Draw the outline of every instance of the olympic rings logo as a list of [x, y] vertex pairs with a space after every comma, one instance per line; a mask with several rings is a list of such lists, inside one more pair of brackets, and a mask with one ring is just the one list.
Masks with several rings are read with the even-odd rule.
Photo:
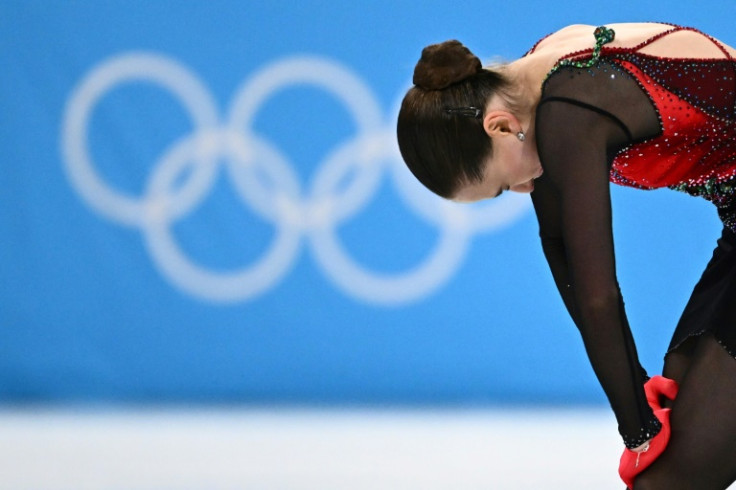
[[[463, 260], [473, 233], [487, 232], [509, 224], [526, 212], [530, 205], [528, 197], [511, 193], [479, 207], [460, 206], [437, 198], [417, 184], [401, 160], [395, 140], [394, 126], [400, 101], [395, 102], [390, 117], [384, 120], [374, 94], [358, 77], [334, 61], [316, 57], [297, 57], [278, 60], [262, 69], [239, 88], [226, 118], [220, 118], [214, 100], [201, 81], [185, 66], [165, 56], [149, 53], [130, 53], [113, 58], [93, 68], [74, 89], [66, 105], [61, 132], [61, 144], [65, 171], [73, 188], [90, 207], [108, 220], [140, 230], [155, 267], [175, 286], [198, 298], [214, 302], [248, 301], [268, 291], [288, 274], [304, 240], [324, 274], [346, 293], [359, 300], [386, 305], [406, 303], [424, 297], [449, 279]], [[193, 130], [163, 152], [146, 181], [142, 195], [133, 197], [110, 187], [98, 173], [88, 147], [89, 122], [96, 105], [115, 86], [133, 81], [152, 83], [178, 98], [191, 119]], [[310, 189], [303, 190], [289, 159], [264, 136], [254, 132], [250, 126], [261, 105], [279, 89], [306, 83], [335, 97], [352, 116], [359, 131], [355, 138], [340, 143], [322, 161]], [[188, 258], [172, 236], [172, 224], [183, 219], [210, 193], [217, 173], [225, 170], [242, 204], [275, 227], [273, 242], [255, 263], [227, 272], [209, 270]], [[416, 215], [439, 229], [439, 240], [430, 255], [412, 269], [393, 275], [375, 273], [354, 261], [336, 235], [339, 226], [357, 214], [371, 198], [386, 171], [400, 197]], [[267, 176], [274, 188], [266, 188], [258, 174]]]

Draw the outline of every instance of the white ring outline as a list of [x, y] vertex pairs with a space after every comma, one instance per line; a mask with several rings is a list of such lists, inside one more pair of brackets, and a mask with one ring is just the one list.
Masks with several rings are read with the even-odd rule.
[[[377, 131], [382, 122], [380, 110], [370, 89], [350, 71], [331, 61], [320, 57], [304, 56], [285, 58], [267, 65], [240, 86], [232, 102], [228, 120], [230, 128], [251, 131], [259, 107], [277, 92], [286, 88], [304, 85], [313, 86], [337, 98], [344, 106], [356, 124], [357, 134], [371, 133]], [[286, 192], [293, 200], [287, 204], [294, 209], [309, 209], [304, 218], [321, 220], [325, 218], [326, 207], [332, 208], [337, 199], [332, 196], [321, 196], [321, 202], [304, 202], [292, 192]], [[362, 181], [371, 182], [376, 180], [378, 169], [365, 165], [358, 168], [361, 172], [353, 178], [354, 184], [341, 194], [343, 199], [349, 199], [365, 191], [365, 185], [360, 186]], [[247, 192], [241, 192], [241, 196], [248, 202], [266, 219], [273, 219], [268, 205], [255, 202]], [[312, 184], [312, 195], [324, 189], [326, 175], [320, 171]], [[238, 185], [239, 190], [250, 189], [250, 194], [266, 196], [269, 192], [252, 187], [258, 182], [251, 180], [250, 186]], [[346, 206], [341, 214], [345, 218]], [[308, 220], [304, 226], [310, 225]], [[240, 183], [245, 184], [241, 177]]]
[[370, 132], [379, 128], [382, 121], [381, 112], [370, 89], [353, 73], [332, 61], [319, 57], [309, 56], [287, 58], [271, 63], [240, 86], [232, 102], [228, 123], [232, 128], [252, 128], [254, 118], [263, 102], [284, 87], [302, 84], [311, 85], [325, 89], [343, 103], [357, 124], [359, 132]]
[[[68, 102], [62, 127], [63, 159], [69, 180], [86, 202], [95, 210], [103, 215], [130, 226], [142, 225], [148, 205], [140, 199], [133, 198], [111, 189], [96, 172], [88, 151], [88, 125], [94, 106], [115, 84], [132, 80], [150, 81], [171, 91], [188, 111], [196, 127], [200, 129], [216, 126], [218, 119], [214, 102], [206, 88], [183, 66], [165, 57], [148, 53], [129, 53], [97, 66], [74, 90]], [[198, 193], [196, 188], [203, 188], [211, 177], [215, 167], [209, 165], [202, 165], [192, 174], [190, 182], [182, 186], [182, 193], [189, 196], [190, 202]], [[187, 185], [193, 185], [194, 189], [187, 189]]]

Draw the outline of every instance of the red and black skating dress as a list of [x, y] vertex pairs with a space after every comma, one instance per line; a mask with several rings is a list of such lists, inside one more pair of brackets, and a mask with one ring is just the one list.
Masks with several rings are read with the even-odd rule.
[[725, 48], [713, 38], [701, 33], [718, 47], [723, 56], [711, 59], [664, 58], [641, 53], [641, 49], [677, 31], [694, 29], [674, 26], [635, 47], [607, 47], [616, 34], [603, 26], [595, 30], [595, 44], [590, 49], [568, 55], [558, 62], [544, 82], [535, 124], [538, 151], [545, 173], [536, 183], [532, 197], [539, 222], [543, 248], [559, 290], [574, 321], [579, 328], [591, 363], [616, 415], [624, 441], [629, 448], [636, 447], [657, 433], [660, 425], [645, 400], [642, 385], [646, 375], [638, 359], [616, 277], [612, 232], [609, 182], [644, 189], [669, 188], [705, 198], [714, 204], [724, 227], [721, 239], [677, 326], [670, 347], [670, 352], [689, 338], [709, 331], [735, 357], [736, 347], [736, 63]]

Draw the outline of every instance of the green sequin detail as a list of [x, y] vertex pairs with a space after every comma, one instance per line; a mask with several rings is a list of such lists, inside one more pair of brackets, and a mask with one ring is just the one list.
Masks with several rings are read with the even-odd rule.
[[736, 181], [732, 180], [731, 181], [719, 182], [715, 178], [711, 178], [700, 184], [692, 184], [688, 182], [681, 183], [670, 187], [672, 189], [678, 191], [687, 193], [696, 196], [713, 196], [714, 198], [731, 197], [736, 189]]
[[558, 62], [547, 75], [547, 78], [560, 68], [563, 67], [569, 66], [582, 69], [586, 69], [595, 65], [599, 60], [602, 46], [611, 42], [615, 39], [615, 30], [602, 26], [601, 26], [596, 28], [594, 32], [595, 44], [591, 57], [586, 61], [575, 61], [568, 59], [563, 59]]

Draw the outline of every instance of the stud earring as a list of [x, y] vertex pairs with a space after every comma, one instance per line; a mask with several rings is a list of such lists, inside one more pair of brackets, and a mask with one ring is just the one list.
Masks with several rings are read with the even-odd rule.
[[519, 141], [524, 142], [525, 140], [525, 135], [523, 131], [519, 131], [516, 135]]

